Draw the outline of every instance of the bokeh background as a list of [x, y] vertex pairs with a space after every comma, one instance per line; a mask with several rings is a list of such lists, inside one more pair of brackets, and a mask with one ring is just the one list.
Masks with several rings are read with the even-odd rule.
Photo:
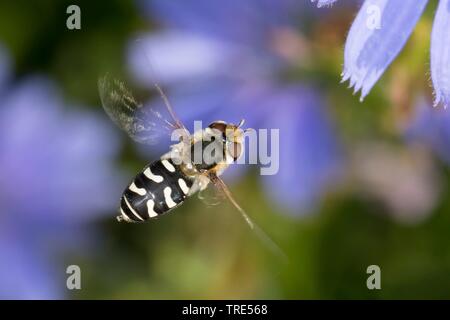
[[[450, 201], [448, 197], [450, 153], [450, 111], [432, 107], [432, 92], [429, 81], [429, 39], [436, 3], [430, 3], [405, 48], [362, 104], [340, 80], [346, 35], [361, 2], [340, 0], [333, 7], [319, 9], [308, 0], [227, 1], [58, 1], [0, 1], [0, 298], [129, 299], [243, 299], [347, 299], [450, 298]], [[151, 90], [151, 79], [157, 79], [164, 87], [181, 118], [191, 127], [193, 119], [207, 122], [219, 119], [235, 122], [244, 117], [251, 128], [280, 128], [280, 172], [274, 176], [260, 176], [258, 165], [237, 166], [224, 176], [240, 204], [289, 257], [287, 263], [272, 253], [227, 202], [211, 207], [194, 197], [170, 215], [145, 224], [118, 224], [115, 217], [121, 193], [129, 180], [149, 162], [157, 159], [168, 145], [143, 150], [110, 122], [101, 106], [96, 80], [106, 72], [120, 75], [140, 91]], [[69, 291], [66, 287], [66, 267], [78, 264], [82, 275], [82, 290]], [[66, 29], [66, 8], [73, 3], [81, 7], [81, 30]], [[374, 264], [381, 267], [382, 290], [367, 290], [367, 267]], [[153, 66], [147, 67], [142, 52], [147, 52]]]

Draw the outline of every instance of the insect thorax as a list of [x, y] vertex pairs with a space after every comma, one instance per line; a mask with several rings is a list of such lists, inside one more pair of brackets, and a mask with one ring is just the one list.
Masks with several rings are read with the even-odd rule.
[[216, 141], [213, 136], [211, 141], [205, 140], [197, 141], [191, 145], [191, 161], [195, 167], [199, 172], [210, 170], [214, 168], [219, 164], [225, 162], [225, 143], [222, 141]]
[[209, 128], [202, 130], [200, 130], [189, 137], [189, 141], [183, 141], [177, 144], [171, 146], [171, 152], [170, 152], [162, 158], [170, 158], [176, 162], [182, 163], [180, 166], [187, 175], [206, 175], [211, 172], [220, 174], [233, 160], [226, 152], [226, 139]]

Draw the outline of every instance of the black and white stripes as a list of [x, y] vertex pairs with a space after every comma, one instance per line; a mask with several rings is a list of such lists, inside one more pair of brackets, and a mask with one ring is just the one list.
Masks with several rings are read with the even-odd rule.
[[156, 217], [169, 211], [182, 203], [187, 196], [193, 183], [192, 179], [188, 177], [169, 159], [165, 159], [156, 161], [145, 167], [143, 171], [137, 175], [124, 192], [121, 199], [119, 220], [123, 220], [129, 222], [139, 222]]

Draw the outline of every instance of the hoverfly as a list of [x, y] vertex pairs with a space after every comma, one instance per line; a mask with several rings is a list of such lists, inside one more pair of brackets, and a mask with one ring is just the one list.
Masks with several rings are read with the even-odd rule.
[[[149, 164], [139, 173], [134, 178], [125, 189], [121, 197], [117, 220], [132, 223], [155, 219], [173, 210], [179, 206], [189, 197], [200, 191], [205, 190], [209, 185], [213, 185], [218, 194], [228, 199], [242, 216], [250, 227], [275, 251], [281, 252], [277, 245], [253, 222], [234, 198], [227, 186], [219, 176], [241, 156], [243, 148], [244, 132], [241, 128], [244, 123], [244, 119], [237, 124], [228, 123], [221, 120], [212, 122], [209, 126], [190, 135], [186, 128], [176, 115], [166, 95], [158, 84], [154, 82], [154, 87], [162, 99], [167, 118], [150, 105], [145, 105], [137, 101], [131, 92], [122, 81], [107, 76], [99, 79], [98, 83], [101, 101], [104, 109], [114, 123], [134, 140], [139, 143], [152, 145], [156, 143], [162, 132], [172, 133], [178, 131], [181, 137], [180, 141], [170, 146], [171, 150], [155, 161]], [[213, 150], [222, 150], [208, 155], [203, 151], [213, 145]], [[196, 154], [195, 150], [200, 150], [202, 157], [201, 161], [193, 161]]]

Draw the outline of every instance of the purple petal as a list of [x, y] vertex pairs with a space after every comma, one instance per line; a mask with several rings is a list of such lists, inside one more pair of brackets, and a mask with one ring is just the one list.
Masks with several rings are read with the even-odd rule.
[[55, 268], [56, 261], [51, 260], [42, 250], [46, 248], [39, 248], [28, 236], [23, 237], [16, 232], [12, 232], [3, 228], [0, 235], [0, 299], [57, 299], [63, 297], [65, 290], [65, 267], [62, 262]]
[[133, 41], [130, 45], [128, 51], [128, 64], [132, 72], [141, 83], [148, 85], [157, 82], [167, 83], [187, 81], [193, 77], [206, 77], [213, 73], [219, 73], [230, 70], [226, 64], [226, 59], [231, 53], [231, 48], [217, 40], [191, 33], [170, 31], [165, 32], [155, 33], [151, 35], [142, 37], [137, 41]]
[[432, 150], [443, 160], [450, 164], [450, 114], [447, 110], [434, 108], [422, 98], [416, 105], [414, 118], [410, 125], [406, 131], [406, 139], [410, 142], [423, 144]]
[[134, 41], [129, 45], [127, 57], [129, 69], [131, 73], [141, 85], [149, 87], [155, 82], [171, 85], [182, 85], [186, 83], [212, 81], [220, 77], [233, 78], [240, 81], [245, 80], [262, 80], [268, 78], [277, 66], [279, 61], [271, 56], [267, 56], [255, 51], [248, 47], [221, 41], [220, 39], [198, 34], [172, 30], [153, 34], [141, 37], [138, 41]]
[[435, 99], [434, 104], [437, 105], [441, 102], [446, 108], [449, 104], [450, 100], [450, 0], [441, 0], [438, 7], [435, 18], [433, 27], [431, 43], [431, 76], [435, 91]]
[[324, 105], [316, 91], [309, 88], [301, 88], [295, 87], [276, 94], [267, 102], [271, 107], [272, 112], [268, 115], [265, 124], [265, 128], [279, 128], [280, 140], [279, 150], [280, 154], [279, 171], [276, 175], [262, 177], [266, 191], [277, 203], [292, 213], [298, 215], [304, 214], [314, 206], [337, 176], [341, 162], [339, 149], [335, 133], [327, 117]]
[[283, 24], [289, 19], [293, 7], [297, 6], [300, 1], [286, 0], [251, 0], [247, 1], [233, 0], [218, 3], [213, 1], [205, 0], [194, 0], [190, 1], [178, 0], [167, 1], [165, 0], [142, 0], [140, 3], [144, 11], [161, 20], [171, 27], [173, 27], [190, 32], [194, 32], [208, 35], [220, 39], [233, 42], [238, 42], [242, 44], [260, 46], [265, 39], [268, 30]]
[[346, 42], [344, 68], [343, 77], [342, 81], [350, 80], [350, 86], [354, 88], [355, 93], [361, 90], [361, 101], [369, 93], [371, 89], [401, 50], [412, 32], [428, 1], [427, 0], [405, 1], [371, 0], [366, 0], [359, 12], [352, 26]]
[[85, 220], [91, 220], [103, 213], [114, 214], [121, 189], [117, 189], [119, 177], [112, 163], [118, 147], [112, 127], [106, 121], [106, 116], [100, 117], [88, 112], [74, 111], [66, 109], [59, 92], [52, 82], [43, 77], [34, 77], [26, 79], [17, 86], [11, 86], [1, 101], [0, 118], [0, 195], [0, 298], [14, 299], [47, 299], [62, 298], [67, 291], [65, 287], [65, 269], [67, 264], [56, 258], [63, 250], [66, 254], [68, 249], [80, 249], [80, 244], [87, 240]]
[[33, 222], [46, 221], [46, 218], [81, 221], [86, 218], [91, 219], [98, 211], [115, 209], [114, 199], [120, 195], [117, 182], [119, 177], [111, 162], [118, 147], [112, 127], [104, 120], [94, 115], [83, 112], [67, 112], [62, 108], [63, 104], [55, 87], [45, 78], [30, 78], [10, 92], [3, 102], [0, 117], [0, 144], [2, 151], [0, 155], [0, 169], [1, 173], [0, 190], [8, 201], [0, 203], [2, 214], [7, 213], [13, 220], [22, 215]]

